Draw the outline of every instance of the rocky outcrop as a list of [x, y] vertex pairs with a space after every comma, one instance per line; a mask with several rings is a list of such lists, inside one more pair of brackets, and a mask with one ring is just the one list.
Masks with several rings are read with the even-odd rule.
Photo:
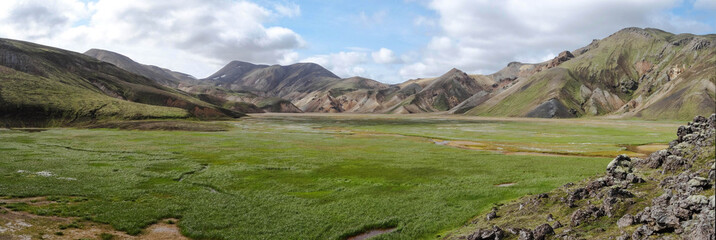
[[565, 118], [576, 117], [573, 113], [556, 98], [553, 98], [539, 105], [531, 111], [526, 115], [527, 117], [540, 118]]
[[[587, 236], [596, 239], [660, 239], [665, 238], [714, 240], [715, 214], [714, 184], [716, 180], [716, 113], [708, 118], [699, 116], [677, 130], [677, 139], [671, 142], [669, 148], [655, 152], [645, 159], [633, 158], [626, 155], [619, 155], [608, 164], [604, 176], [576, 184], [568, 184], [552, 192], [526, 197], [521, 200], [495, 208], [489, 213], [486, 221], [477, 220], [473, 223], [482, 237], [483, 232], [492, 229], [508, 229], [500, 239], [583, 239]], [[461, 239], [461, 236], [450, 236], [446, 239]], [[569, 223], [563, 227], [559, 220], [565, 220]], [[466, 239], [499, 239], [498, 238], [468, 238]], [[547, 222], [555, 222], [552, 226]], [[479, 227], [486, 225], [490, 228]]]
[[674, 233], [679, 234], [688, 239], [714, 239], [714, 198], [713, 191], [704, 192], [714, 187], [714, 178], [709, 179], [701, 176], [708, 176], [713, 170], [713, 158], [705, 162], [699, 161], [703, 153], [711, 151], [709, 157], [713, 157], [714, 139], [716, 135], [716, 115], [711, 115], [709, 119], [699, 116], [687, 125], [679, 127], [677, 134], [678, 139], [671, 142], [668, 149], [659, 151], [652, 154], [641, 164], [649, 168], [662, 168], [662, 174], [670, 174], [659, 183], [659, 187], [664, 190], [663, 194], [652, 200], [652, 204], [644, 209], [636, 215], [636, 223], [642, 224], [643, 231], [633, 234], [632, 238], [639, 239], [645, 238], [652, 234], [663, 233]]
[[556, 57], [547, 63], [546, 68], [552, 68], [557, 66], [575, 57], [570, 51], [563, 51]]

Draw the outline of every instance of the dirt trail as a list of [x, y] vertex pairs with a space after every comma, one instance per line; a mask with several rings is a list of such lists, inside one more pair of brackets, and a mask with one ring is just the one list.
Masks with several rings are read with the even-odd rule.
[[25, 203], [33, 205], [41, 205], [55, 203], [43, 197], [35, 197], [31, 198], [5, 199], [0, 199], [0, 239], [99, 239], [103, 236], [113, 235], [115, 239], [146, 240], [171, 240], [175, 239], [182, 240], [189, 239], [181, 234], [179, 227], [177, 225], [178, 219], [165, 219], [145, 229], [141, 235], [133, 236], [113, 229], [110, 225], [91, 222], [74, 218], [35, 215], [27, 212], [14, 211], [4, 206], [5, 204], [21, 203]]

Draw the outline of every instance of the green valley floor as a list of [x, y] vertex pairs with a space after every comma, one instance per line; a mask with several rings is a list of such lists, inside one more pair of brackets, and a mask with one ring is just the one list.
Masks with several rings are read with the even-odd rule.
[[[651, 122], [634, 120], [574, 119], [557, 120], [484, 118], [459, 116], [419, 115], [260, 114], [229, 122], [213, 123], [230, 126], [227, 131], [207, 132], [56, 128], [38, 131], [0, 129], [0, 203], [0, 215], [9, 211], [74, 219], [50, 232], [29, 232], [19, 227], [14, 234], [63, 236], [68, 229], [90, 228], [94, 224], [104, 224], [108, 232], [96, 237], [110, 237], [117, 231], [132, 235], [145, 234], [151, 225], [169, 221], [175, 224], [186, 237], [202, 239], [344, 239], [374, 229], [395, 229], [374, 239], [433, 239], [468, 222], [472, 218], [487, 211], [496, 203], [509, 201], [525, 195], [546, 192], [570, 182], [601, 174], [610, 160], [620, 152], [638, 156], [672, 139], [679, 122]], [[30, 197], [43, 197], [41, 202], [11, 201]]]

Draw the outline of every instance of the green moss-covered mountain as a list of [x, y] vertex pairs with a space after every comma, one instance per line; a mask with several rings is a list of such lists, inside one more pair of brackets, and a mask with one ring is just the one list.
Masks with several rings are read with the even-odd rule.
[[31, 43], [0, 38], [0, 120], [4, 126], [39, 126], [73, 124], [91, 121], [110, 119], [186, 118], [213, 119], [240, 117], [242, 113], [225, 109], [202, 101], [180, 91], [165, 87], [150, 79], [126, 71], [106, 62], [102, 62], [78, 53]]
[[654, 29], [626, 28], [602, 40], [596, 40], [587, 46], [571, 52], [565, 52], [553, 60], [542, 63], [530, 65], [529, 69], [523, 69], [534, 73], [517, 78], [518, 82], [510, 88], [467, 112], [472, 115], [493, 116], [542, 117], [571, 117], [605, 115], [651, 119], [687, 119], [694, 115], [711, 115], [716, 107], [716, 35], [673, 34]]

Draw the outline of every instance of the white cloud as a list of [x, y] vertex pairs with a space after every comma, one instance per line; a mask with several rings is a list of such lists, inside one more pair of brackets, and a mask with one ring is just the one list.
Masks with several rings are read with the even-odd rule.
[[391, 64], [398, 63], [399, 59], [397, 58], [392, 50], [386, 48], [382, 48], [377, 51], [371, 53], [374, 62], [381, 64]]
[[76, 0], [30, 0], [28, 1], [3, 1], [3, 5], [0, 9], [0, 34], [7, 36], [22, 36], [28, 40], [34, 40], [44, 38], [52, 37], [70, 27], [75, 22], [87, 16], [89, 13], [88, 5]]
[[294, 3], [287, 3], [285, 4], [275, 4], [274, 7], [277, 13], [284, 16], [291, 17], [296, 17], [300, 16], [301, 11], [300, 6]]
[[[506, 0], [502, 1], [477, 0], [432, 0], [428, 6], [439, 14], [438, 25], [442, 31], [433, 37], [423, 50], [418, 61], [407, 64], [400, 69], [400, 75], [406, 78], [437, 76], [454, 67], [470, 72], [487, 74], [497, 71], [511, 61], [536, 62], [564, 50], [571, 50], [587, 45], [595, 38], [603, 38], [625, 27], [654, 27], [673, 32], [702, 32], [712, 30], [708, 25], [701, 22], [672, 15], [668, 11], [680, 3], [680, 0], [600, 0], [566, 1], [555, 0], [537, 1]], [[428, 25], [429, 18], [416, 18], [415, 25]], [[695, 5], [713, 3], [713, 1], [698, 0]]]
[[327, 68], [335, 74], [343, 78], [361, 75], [362, 77], [366, 72], [366, 70], [358, 65], [365, 64], [368, 60], [368, 55], [364, 52], [358, 52], [353, 51], [349, 52], [341, 52], [314, 56], [301, 60], [301, 62], [310, 62], [315, 63]]
[[305, 42], [298, 34], [289, 29], [281, 27], [265, 27], [264, 23], [280, 17], [294, 17], [300, 15], [300, 8], [294, 4], [274, 5], [274, 11], [251, 2], [220, 0], [213, 1], [191, 0], [173, 0], [161, 1], [127, 0], [122, 1], [102, 0], [87, 4], [77, 0], [13, 0], [3, 2], [4, 7], [0, 9], [0, 36], [10, 38], [29, 40], [82, 52], [91, 48], [102, 48], [122, 53], [140, 62], [157, 65], [194, 74], [198, 77], [207, 76], [224, 64], [232, 60], [239, 60], [260, 63], [274, 63], [298, 59], [295, 50], [304, 46]]
[[378, 11], [371, 13], [367, 13], [363, 11], [361, 11], [358, 15], [356, 19], [357, 19], [358, 23], [366, 27], [374, 27], [378, 25], [383, 23], [385, 19], [388, 15], [388, 12], [385, 10], [380, 10], [382, 11]]

